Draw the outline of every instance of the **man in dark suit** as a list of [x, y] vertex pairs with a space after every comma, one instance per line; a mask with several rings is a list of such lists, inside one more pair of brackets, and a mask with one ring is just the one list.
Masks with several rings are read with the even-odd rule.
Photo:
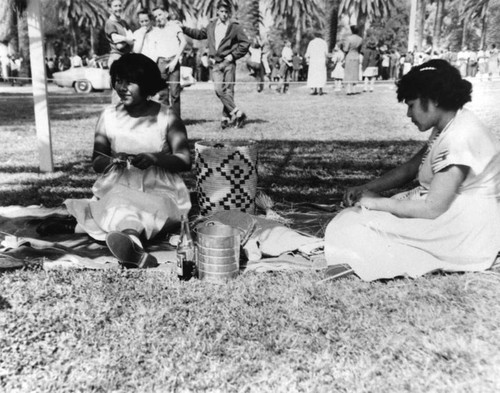
[[217, 6], [217, 19], [210, 21], [208, 25], [202, 29], [198, 29], [183, 27], [183, 33], [194, 39], [200, 40], [207, 39], [208, 49], [210, 61], [212, 65], [212, 76], [216, 95], [221, 101], [223, 105], [223, 109], [221, 125], [223, 129], [233, 124], [238, 128], [242, 128], [247, 117], [245, 113], [236, 106], [234, 99], [234, 85], [236, 73], [236, 60], [244, 56], [248, 51], [250, 42], [242, 27], [235, 21], [230, 21], [231, 11], [231, 5], [224, 0], [220, 0]]

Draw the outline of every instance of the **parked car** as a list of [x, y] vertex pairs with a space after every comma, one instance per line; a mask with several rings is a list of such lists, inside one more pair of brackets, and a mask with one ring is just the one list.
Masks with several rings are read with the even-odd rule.
[[65, 71], [55, 72], [53, 75], [54, 82], [61, 87], [73, 87], [77, 93], [89, 93], [93, 90], [100, 90], [111, 89], [111, 84], [109, 72], [108, 68], [102, 68], [107, 66], [107, 60], [105, 59], [97, 62], [98, 67], [79, 67], [71, 68]]

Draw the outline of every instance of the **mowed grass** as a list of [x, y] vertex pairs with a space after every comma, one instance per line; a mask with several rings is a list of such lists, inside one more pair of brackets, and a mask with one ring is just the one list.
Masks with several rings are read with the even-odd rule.
[[[200, 281], [179, 282], [174, 274], [162, 272], [58, 270], [13, 272], [0, 276], [0, 390], [15, 392], [49, 391], [66, 392], [162, 392], [167, 391], [258, 392], [494, 392], [500, 390], [500, 279], [498, 271], [472, 274], [432, 275], [415, 280], [405, 278], [367, 284], [354, 277], [333, 281], [322, 281], [324, 272], [246, 273], [222, 287]], [[346, 186], [362, 183], [405, 160], [422, 145], [428, 135], [419, 133], [405, 116], [406, 106], [397, 103], [391, 85], [379, 85], [375, 93], [346, 97], [328, 88], [326, 97], [311, 97], [305, 87], [292, 87], [288, 95], [278, 95], [268, 89], [259, 95], [248, 85], [237, 86], [236, 101], [247, 113], [250, 121], [242, 130], [219, 131], [220, 104], [211, 90], [187, 89], [183, 92], [183, 112], [192, 146], [197, 139], [256, 140], [259, 151], [259, 187], [277, 202], [310, 202], [329, 203], [339, 197]], [[66, 197], [89, 197], [95, 177], [90, 162], [95, 121], [109, 97], [99, 92], [84, 97], [56, 89], [50, 96], [55, 172], [47, 174], [39, 172], [31, 96], [0, 94], [0, 205], [59, 205]], [[498, 136], [500, 84], [475, 84], [473, 108]], [[189, 187], [194, 188], [194, 174], [185, 175]]]

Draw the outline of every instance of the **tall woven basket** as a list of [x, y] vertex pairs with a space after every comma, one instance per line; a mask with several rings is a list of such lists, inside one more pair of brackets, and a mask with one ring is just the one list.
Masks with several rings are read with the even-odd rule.
[[242, 144], [230, 142], [200, 141], [195, 144], [196, 189], [198, 196], [198, 202], [201, 214], [205, 215], [224, 210], [238, 210], [254, 214], [255, 206], [255, 198], [257, 187], [257, 147], [255, 143]]

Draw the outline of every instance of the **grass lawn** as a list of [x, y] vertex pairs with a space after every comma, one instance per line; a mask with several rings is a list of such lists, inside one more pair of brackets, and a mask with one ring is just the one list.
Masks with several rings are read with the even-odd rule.
[[[500, 278], [498, 271], [470, 274], [436, 274], [413, 280], [404, 278], [367, 284], [354, 277], [324, 282], [322, 272], [280, 273], [246, 273], [223, 287], [200, 281], [179, 282], [172, 273], [152, 271], [87, 271], [64, 270], [17, 271], [0, 276], [0, 392], [162, 392], [166, 391], [261, 392], [495, 392], [500, 390]], [[250, 85], [237, 86], [236, 99], [250, 119], [244, 129], [219, 131], [220, 105], [212, 90], [188, 88], [182, 93], [182, 109], [191, 143], [201, 139], [256, 140], [259, 148], [259, 187], [277, 202], [306, 202], [332, 203], [347, 186], [364, 182], [406, 160], [426, 139], [429, 133], [420, 133], [405, 116], [407, 108], [396, 101], [394, 89], [388, 84], [378, 86], [375, 93], [346, 97], [328, 88], [326, 97], [309, 96], [307, 88], [294, 86], [287, 95], [279, 95], [268, 89], [258, 95]], [[106, 92], [82, 96], [51, 87], [50, 104], [55, 172], [39, 173], [32, 99], [28, 94], [0, 93], [0, 206], [33, 205], [58, 206], [67, 197], [88, 197], [95, 178], [90, 162], [94, 127], [99, 113], [110, 98]], [[473, 103], [469, 105], [500, 138], [500, 83], [474, 83]], [[194, 174], [184, 176], [189, 187], [194, 188]]]

